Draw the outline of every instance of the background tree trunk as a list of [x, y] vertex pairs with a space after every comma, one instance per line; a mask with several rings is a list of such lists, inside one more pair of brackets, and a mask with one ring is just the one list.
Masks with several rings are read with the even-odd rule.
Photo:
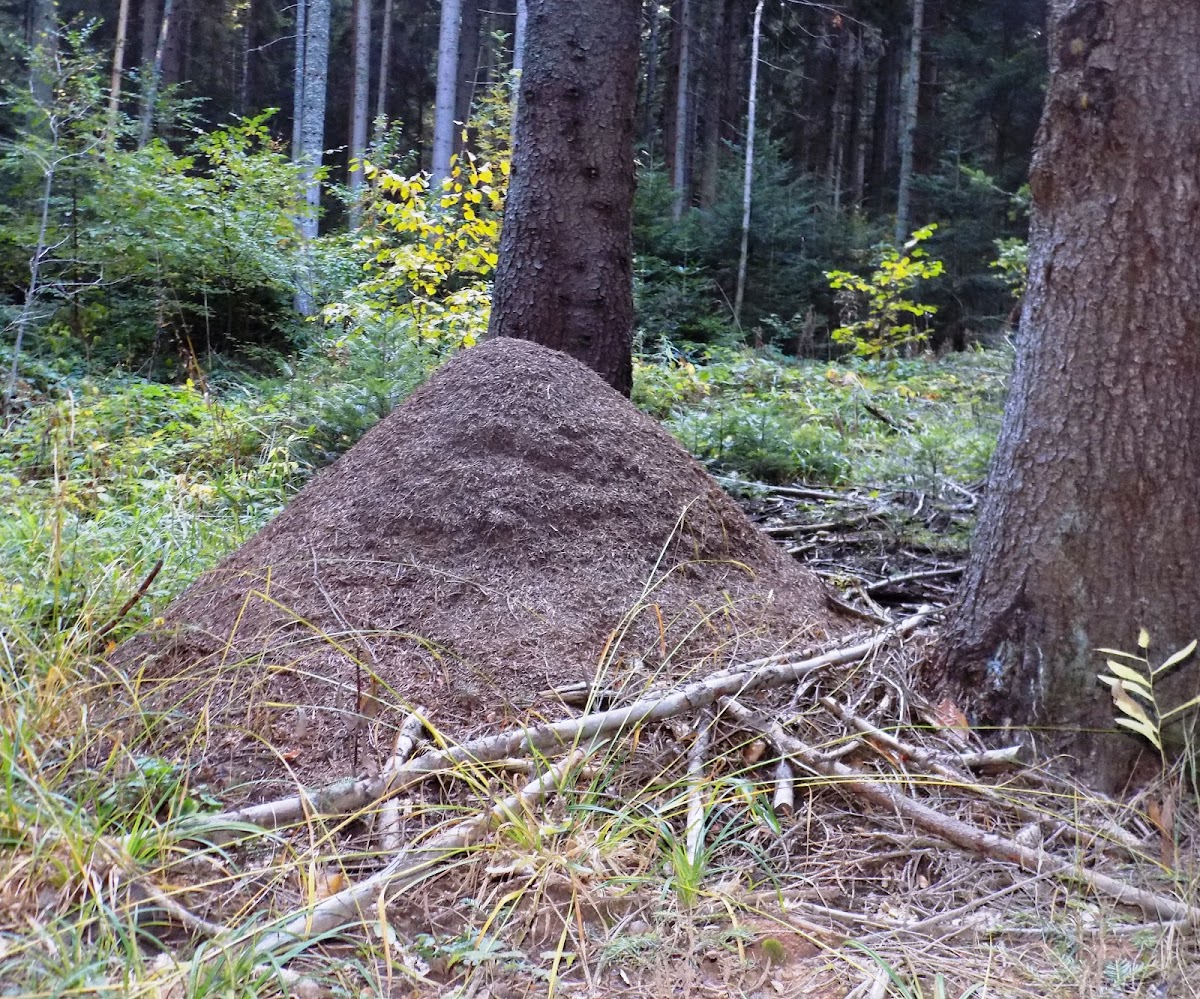
[[[1200, 632], [1200, 226], [1200, 186], [1194, 177], [1197, 152], [1195, 110], [1200, 104], [1200, 5], [1157, 0], [1055, 2], [1052, 13], [1052, 77], [1031, 175], [1034, 208], [1029, 279], [1012, 390], [969, 565], [939, 661], [942, 671], [988, 721], [1063, 727], [1059, 738], [1091, 775], [1110, 785], [1121, 782], [1137, 743], [1132, 736], [1088, 736], [1087, 728], [1112, 729], [1113, 704], [1096, 679], [1099, 646], [1133, 649], [1139, 626], [1149, 628], [1158, 662]], [[1161, 699], [1169, 707], [1200, 689], [1200, 667], [1187, 663]]]
[[307, 38], [307, 7], [310, 0], [295, 0], [295, 26], [294, 49], [292, 154], [293, 162], [299, 162], [302, 154], [302, 131], [304, 116], [305, 49]]
[[525, 65], [521, 78], [513, 165], [497, 267], [489, 336], [515, 336], [561, 350], [591, 366], [619, 391], [630, 393], [632, 377], [631, 348], [634, 318], [632, 295], [632, 208], [634, 189], [634, 142], [641, 0], [593, 0], [583, 9], [570, 0], [529, 0]]
[[174, 0], [163, 0], [162, 17], [159, 23], [158, 37], [153, 60], [145, 86], [142, 103], [139, 148], [144, 147], [149, 141], [152, 133], [159, 89], [162, 77], [163, 64], [169, 37]]
[[463, 5], [460, 26], [458, 52], [458, 63], [454, 115], [454, 149], [460, 152], [465, 148], [462, 137], [465, 126], [469, 123], [473, 101], [478, 83], [481, 42], [481, 19], [480, 0], [461, 0]]
[[380, 138], [378, 128], [387, 119], [388, 103], [389, 74], [391, 58], [392, 38], [393, 0], [384, 0], [381, 34], [380, 55], [375, 116], [377, 124], [376, 139]]
[[677, 221], [681, 218], [690, 201], [690, 144], [692, 112], [691, 74], [692, 22], [692, 0], [680, 0], [678, 30], [679, 48], [675, 119], [674, 150], [672, 165], [672, 185], [674, 192], [673, 216]]
[[741, 313], [744, 301], [748, 260], [748, 248], [751, 214], [752, 190], [758, 87], [758, 65], [764, 0], [757, 0], [754, 15], [751, 37], [750, 75], [744, 165], [743, 192], [743, 206], [740, 245], [734, 304], [734, 321], [740, 326]]
[[894, 241], [897, 246], [902, 246], [908, 237], [910, 221], [909, 215], [915, 139], [919, 98], [925, 0], [912, 0], [912, 19], [909, 52], [901, 101], [899, 146], [900, 168], [897, 192], [897, 208]]
[[300, 226], [304, 237], [310, 239], [317, 236], [321, 185], [315, 175], [322, 163], [324, 148], [324, 136], [330, 31], [330, 0], [309, 0], [307, 13], [303, 87], [304, 99], [301, 126], [301, 159], [305, 166], [307, 178], [306, 196], [310, 211]]
[[437, 63], [437, 77], [434, 116], [434, 129], [431, 168], [434, 179], [439, 181], [449, 175], [451, 158], [453, 153], [455, 127], [454, 123], [459, 65], [458, 55], [461, 24], [461, 0], [442, 0]]
[[354, 0], [353, 18], [354, 64], [351, 110], [351, 123], [349, 147], [350, 171], [348, 175], [351, 198], [349, 213], [349, 224], [351, 231], [358, 228], [362, 216], [361, 191], [363, 180], [363, 169], [353, 169], [355, 159], [361, 161], [366, 149], [368, 122], [370, 51], [370, 31], [371, 17], [370, 0]]
[[128, 28], [129, 0], [120, 0], [114, 47], [113, 63], [111, 72], [105, 140], [105, 146], [111, 149], [115, 136], [119, 113], [124, 69], [124, 57]]

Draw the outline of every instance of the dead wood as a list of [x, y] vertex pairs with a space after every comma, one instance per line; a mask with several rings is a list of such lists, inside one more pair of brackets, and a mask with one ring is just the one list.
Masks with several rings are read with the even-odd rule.
[[845, 764], [822, 760], [810, 746], [784, 731], [777, 722], [762, 718], [729, 696], [721, 701], [722, 710], [750, 730], [763, 734], [781, 751], [813, 773], [829, 778], [839, 791], [853, 795], [909, 819], [922, 829], [969, 853], [1016, 864], [1029, 873], [1052, 876], [1064, 881], [1079, 883], [1122, 904], [1134, 906], [1162, 920], [1182, 920], [1192, 928], [1200, 923], [1200, 910], [1182, 901], [1132, 886], [1109, 876], [1056, 857], [1042, 850], [1025, 846], [1009, 838], [987, 832], [967, 822], [948, 816], [900, 791], [896, 786], [872, 779]]

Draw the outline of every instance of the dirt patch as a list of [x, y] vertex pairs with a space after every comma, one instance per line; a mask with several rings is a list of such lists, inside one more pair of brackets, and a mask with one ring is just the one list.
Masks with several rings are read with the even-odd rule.
[[562, 714], [547, 688], [593, 679], [635, 691], [654, 681], [709, 669], [821, 637], [830, 620], [817, 581], [769, 542], [701, 467], [662, 428], [575, 360], [524, 341], [498, 338], [460, 354], [333, 466], [315, 478], [272, 523], [183, 593], [165, 612], [165, 623], [119, 648], [112, 659], [177, 722], [237, 723], [241, 731], [223, 778], [282, 775], [290, 768], [306, 780], [356, 770], [362, 718], [396, 717], [387, 706], [419, 703], [453, 737], [531, 710]]

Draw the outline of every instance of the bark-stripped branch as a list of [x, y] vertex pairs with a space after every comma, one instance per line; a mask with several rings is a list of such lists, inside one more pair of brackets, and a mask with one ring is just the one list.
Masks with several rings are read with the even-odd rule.
[[252, 825], [270, 830], [304, 820], [308, 815], [329, 817], [354, 813], [416, 781], [466, 763], [480, 764], [531, 753], [552, 753], [652, 722], [710, 706], [719, 698], [788, 683], [828, 667], [863, 660], [896, 638], [906, 636], [928, 619], [929, 612], [921, 612], [864, 641], [797, 662], [770, 663], [750, 669], [727, 670], [669, 692], [657, 693], [625, 706], [544, 725], [520, 728], [470, 741], [447, 749], [428, 752], [386, 774], [365, 780], [343, 779], [321, 789], [198, 819], [185, 827], [189, 836], [228, 842], [227, 827]]
[[1162, 920], [1181, 920], [1193, 927], [1200, 925], [1200, 910], [1179, 900], [1138, 888], [1075, 863], [1061, 860], [1042, 850], [1024, 846], [1011, 839], [987, 832], [969, 823], [945, 815], [933, 808], [906, 795], [895, 786], [871, 779], [860, 772], [838, 762], [821, 760], [813, 748], [785, 732], [778, 723], [762, 718], [729, 696], [721, 701], [722, 709], [746, 728], [763, 734], [782, 752], [811, 772], [830, 779], [840, 791], [865, 800], [912, 821], [920, 828], [967, 852], [1016, 864], [1029, 873], [1054, 877], [1063, 881], [1079, 883], [1122, 904], [1134, 906]]

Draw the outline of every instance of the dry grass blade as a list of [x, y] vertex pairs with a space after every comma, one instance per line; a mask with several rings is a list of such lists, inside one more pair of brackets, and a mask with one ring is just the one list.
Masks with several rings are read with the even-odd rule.
[[523, 808], [529, 808], [550, 793], [566, 774], [584, 758], [583, 750], [576, 750], [517, 793], [498, 802], [487, 812], [456, 824], [434, 837], [424, 845], [403, 851], [373, 876], [322, 901], [310, 909], [291, 918], [281, 930], [268, 933], [257, 941], [255, 948], [260, 953], [271, 952], [305, 939], [322, 935], [348, 922], [361, 918], [383, 893], [402, 889], [425, 877], [429, 872], [476, 842], [497, 823]]

